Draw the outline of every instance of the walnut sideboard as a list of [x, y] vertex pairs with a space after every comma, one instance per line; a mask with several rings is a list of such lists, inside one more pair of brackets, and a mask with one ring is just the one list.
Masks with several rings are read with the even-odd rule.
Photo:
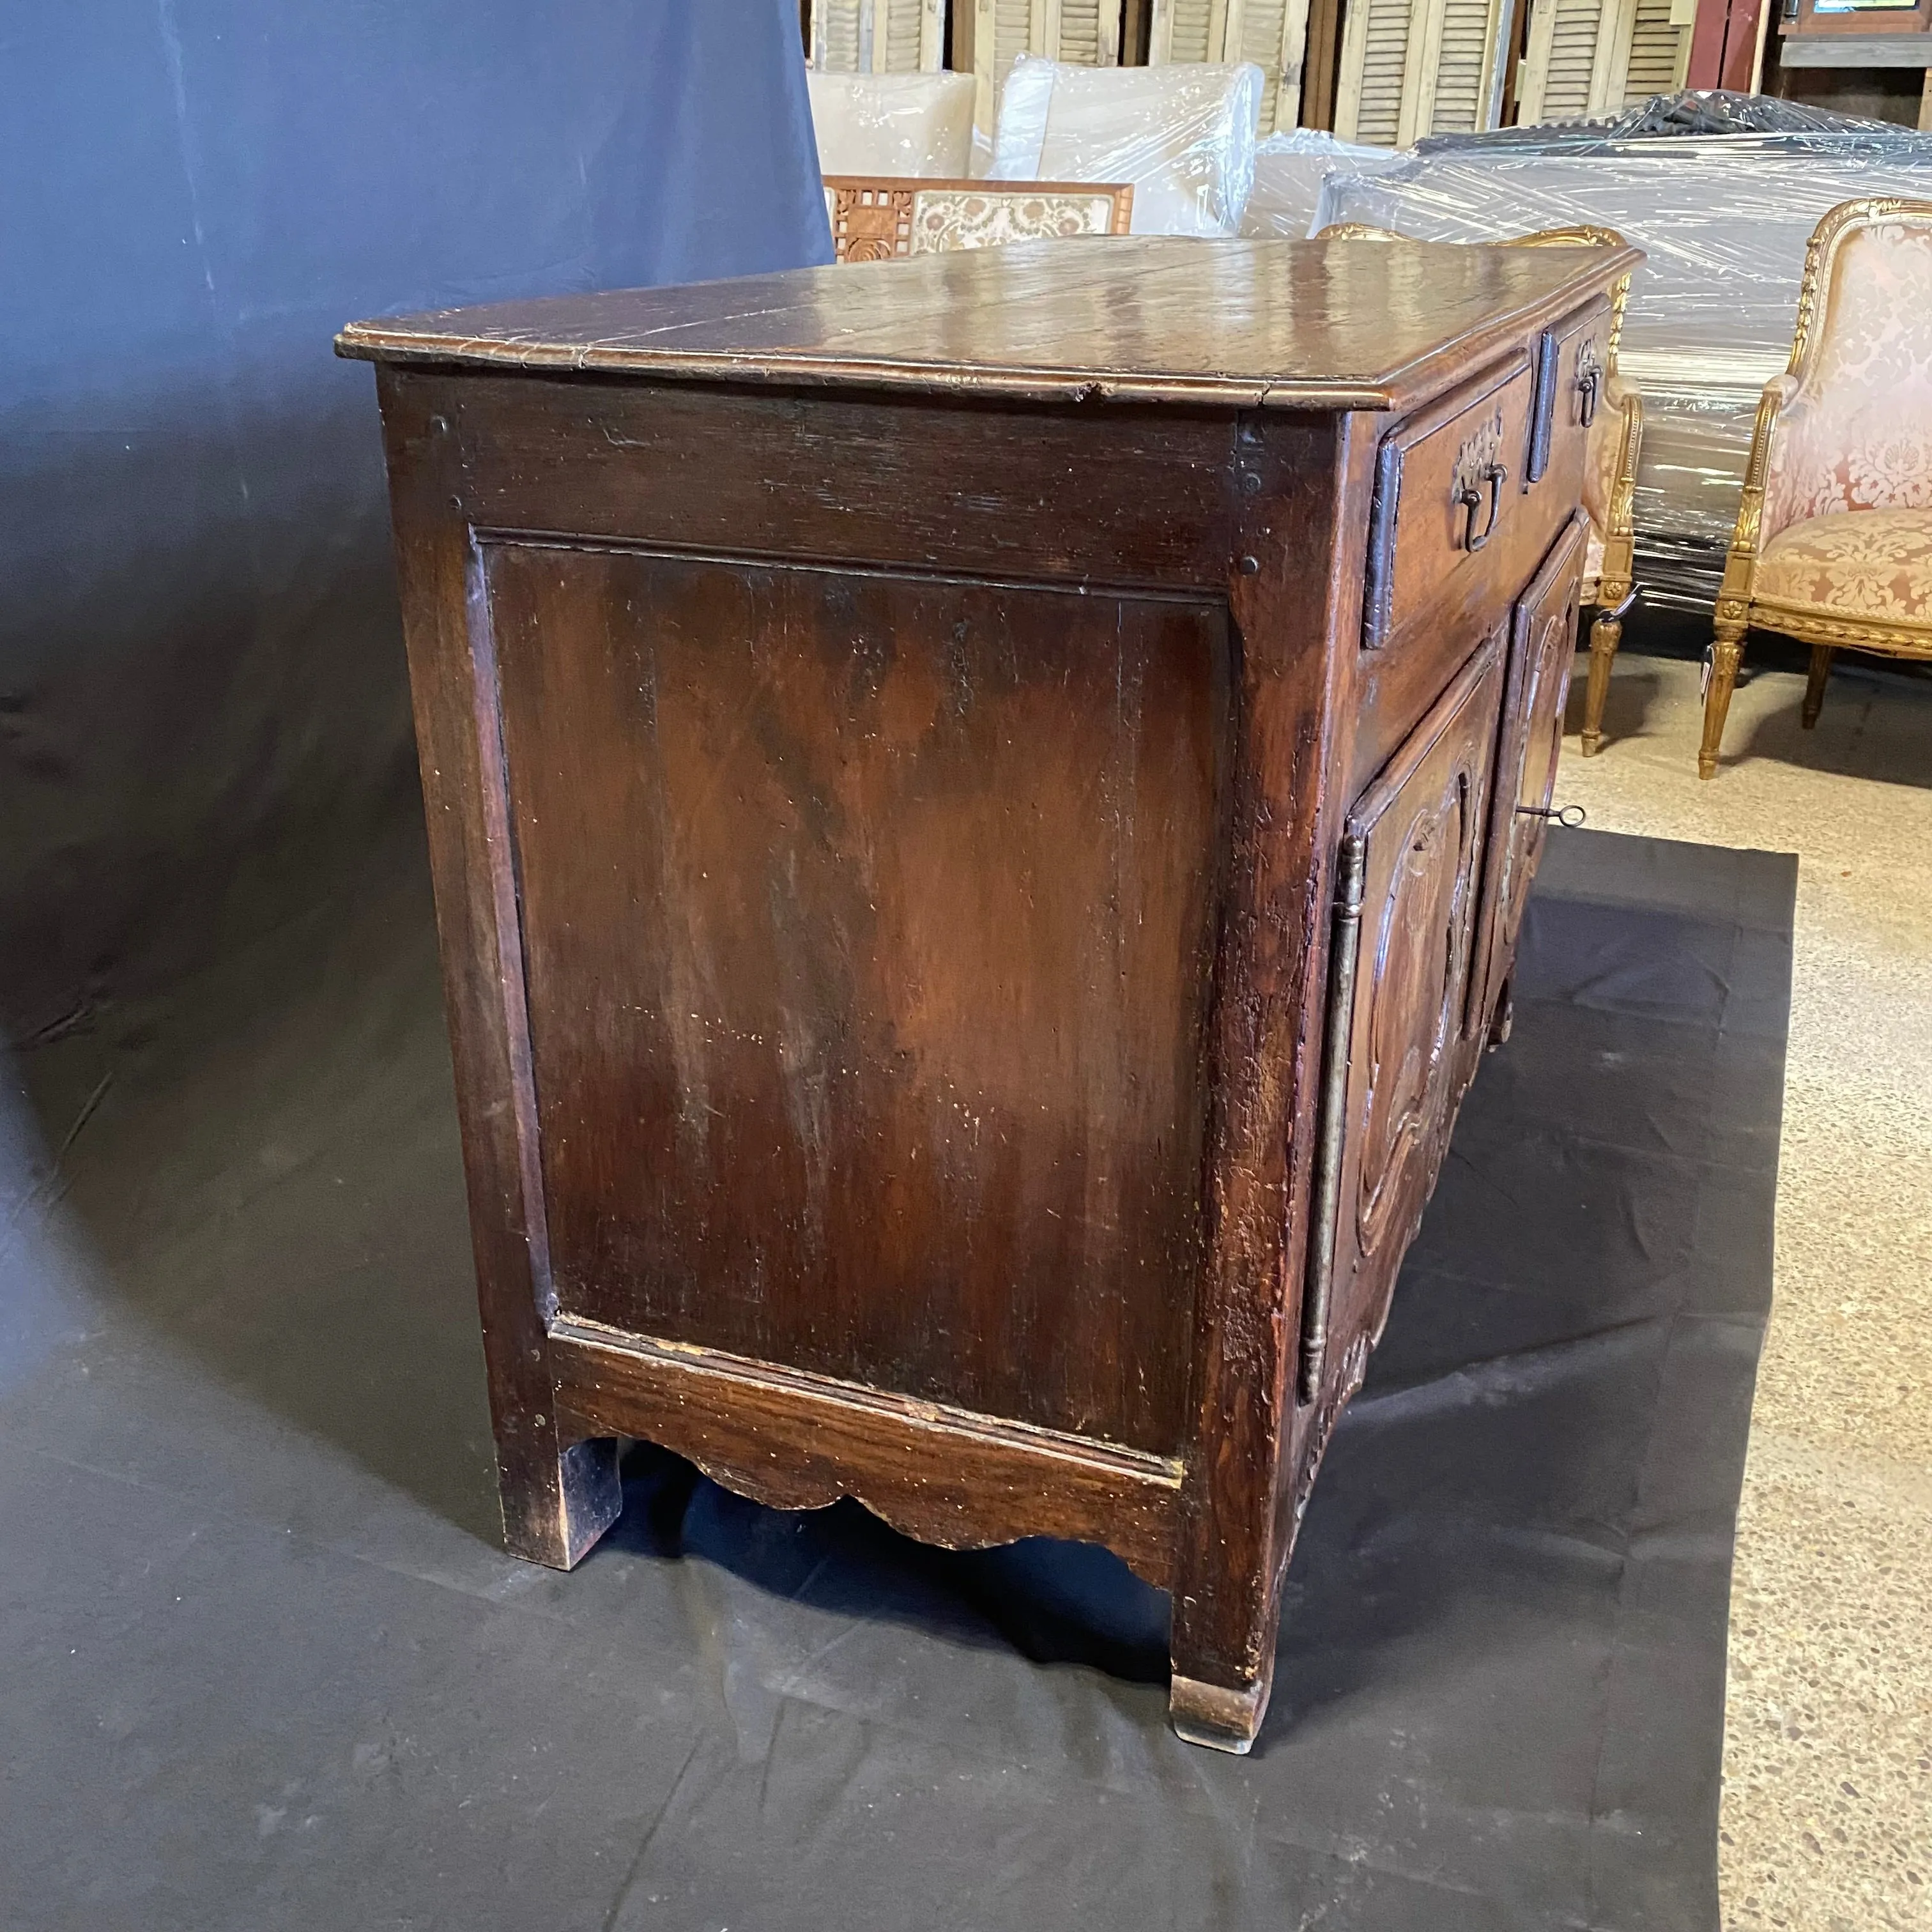
[[1514, 946], [1550, 800], [1583, 560], [1584, 424], [1616, 282], [1634, 252], [1124, 238], [1054, 243], [363, 322], [338, 342], [378, 368], [508, 1548], [568, 1568], [620, 1511], [619, 1438], [650, 1438], [752, 1498], [792, 1508], [853, 1496], [914, 1538], [962, 1547], [1042, 1534], [1096, 1540], [1172, 1596], [1172, 1719], [1184, 1738], [1244, 1750], [1268, 1700], [1283, 1567], [1336, 1414], [1358, 1384], [1482, 1048], [1505, 1028]]

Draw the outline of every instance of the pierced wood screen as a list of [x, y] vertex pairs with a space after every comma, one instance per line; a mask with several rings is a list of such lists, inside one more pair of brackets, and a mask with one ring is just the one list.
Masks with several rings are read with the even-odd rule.
[[1405, 146], [1425, 134], [1474, 131], [1498, 125], [1510, 11], [1508, 0], [1351, 0], [1345, 23], [1335, 130], [1343, 139], [1390, 146]]
[[998, 93], [1014, 61], [1022, 52], [1078, 64], [1108, 67], [1119, 64], [1124, 0], [974, 0], [974, 63], [978, 89], [975, 115], [976, 128], [990, 140], [996, 119]]
[[1263, 135], [1298, 126], [1309, 15], [1309, 0], [1154, 0], [1150, 33], [1149, 64], [1186, 62], [1229, 63], [1249, 62], [1262, 67], [1264, 77], [1258, 128]]
[[1694, 16], [1693, 0], [1533, 0], [1529, 38], [1521, 75], [1520, 120], [1526, 124], [1596, 117], [1684, 86]]
[[943, 65], [945, 0], [811, 0], [811, 44], [812, 65], [827, 73], [938, 71]]

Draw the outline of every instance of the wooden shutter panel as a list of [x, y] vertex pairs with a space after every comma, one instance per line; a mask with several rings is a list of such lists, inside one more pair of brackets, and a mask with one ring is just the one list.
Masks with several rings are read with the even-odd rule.
[[[1619, 92], [1620, 104], [1635, 104], [1656, 94], [1676, 92], [1684, 86], [1694, 16], [1694, 10], [1673, 0], [1634, 0], [1623, 82]], [[1687, 14], [1693, 16], [1680, 21], [1678, 16]]]
[[1262, 68], [1264, 78], [1258, 130], [1263, 135], [1298, 125], [1307, 26], [1308, 0], [1154, 0], [1149, 41], [1149, 64], [1197, 62], [1226, 64], [1249, 62]]
[[812, 0], [811, 18], [812, 64], [826, 72], [938, 72], [943, 66], [945, 0]]
[[1683, 0], [1534, 0], [1529, 41], [1524, 64], [1520, 118], [1525, 124], [1590, 118], [1682, 87], [1688, 69], [1694, 8]]
[[1406, 146], [1425, 134], [1488, 129], [1498, 124], [1509, 10], [1506, 0], [1352, 0], [1346, 22], [1335, 130], [1341, 138], [1382, 146]]
[[982, 137], [990, 142], [996, 119], [998, 95], [1015, 58], [1024, 52], [1078, 64], [1110, 66], [1119, 64], [1124, 0], [971, 0], [974, 5], [974, 64], [977, 85], [975, 126]]

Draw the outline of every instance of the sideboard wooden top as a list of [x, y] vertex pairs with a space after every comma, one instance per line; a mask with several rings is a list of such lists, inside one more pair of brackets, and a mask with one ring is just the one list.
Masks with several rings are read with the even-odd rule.
[[1486, 344], [1560, 315], [1642, 260], [1636, 250], [1512, 248], [1431, 244], [1110, 238], [1029, 243], [886, 262], [807, 269], [669, 289], [578, 295], [374, 320], [351, 325], [337, 339], [338, 353], [381, 362], [571, 371], [686, 381], [851, 386], [1042, 400], [1088, 399], [1379, 410], [1402, 407], [1480, 356]]

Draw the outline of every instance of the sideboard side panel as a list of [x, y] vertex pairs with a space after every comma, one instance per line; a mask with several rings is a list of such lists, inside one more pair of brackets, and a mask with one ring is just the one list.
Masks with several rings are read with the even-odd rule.
[[1231, 710], [1228, 615], [1221, 602], [526, 539], [479, 545], [501, 700], [507, 798], [523, 908], [535, 1110], [557, 1310], [624, 1334], [709, 1348], [1159, 1454], [1184, 1442], [1191, 1319], [1203, 1244], [1201, 1188], [1221, 805]]

